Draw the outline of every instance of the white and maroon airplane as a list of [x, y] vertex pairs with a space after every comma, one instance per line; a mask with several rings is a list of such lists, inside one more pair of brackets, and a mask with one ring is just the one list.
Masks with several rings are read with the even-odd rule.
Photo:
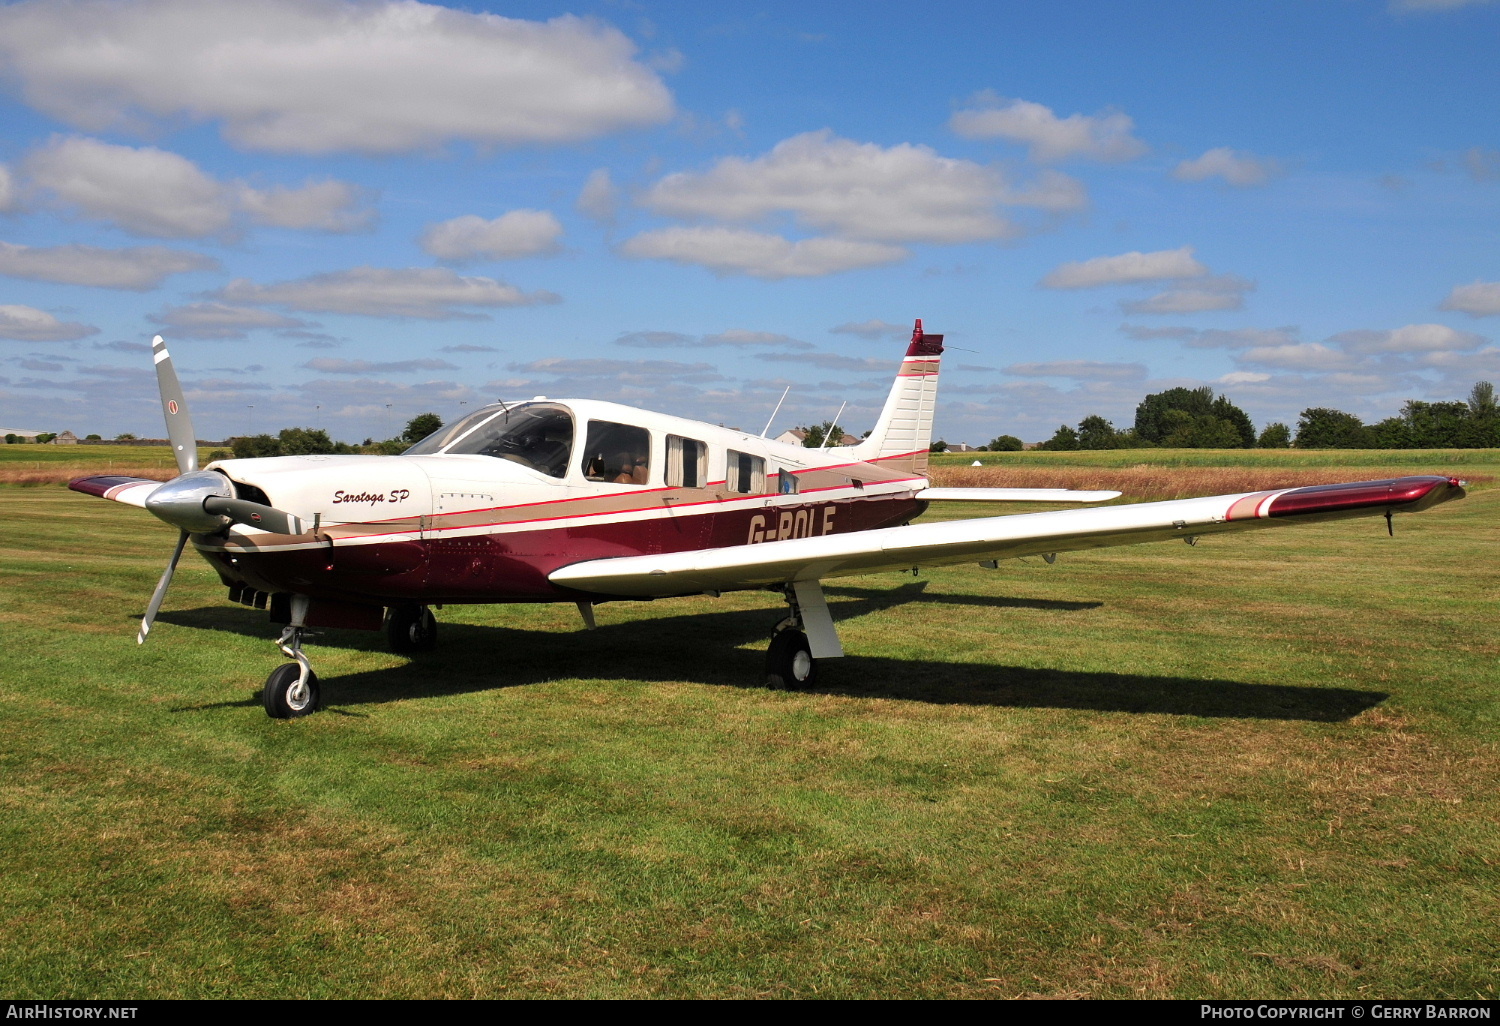
[[198, 469], [194, 433], [167, 349], [159, 336], [153, 348], [164, 413], [181, 474], [170, 482], [96, 476], [71, 482], [74, 490], [145, 508], [182, 532], [150, 602], [137, 639], [144, 643], [187, 540], [215, 567], [232, 600], [270, 610], [272, 621], [286, 625], [277, 644], [292, 661], [277, 668], [266, 681], [263, 705], [273, 718], [303, 716], [319, 706], [318, 682], [301, 647], [307, 627], [385, 629], [392, 649], [407, 654], [432, 648], [437, 638], [431, 607], [454, 603], [573, 601], [591, 628], [595, 602], [766, 589], [781, 592], [790, 609], [773, 632], [767, 655], [767, 683], [776, 688], [809, 686], [820, 661], [843, 654], [819, 581], [827, 578], [1024, 556], [1173, 539], [1300, 522], [1413, 512], [1465, 495], [1457, 478], [1425, 476], [910, 525], [931, 501], [1098, 502], [1119, 496], [1111, 491], [931, 488], [926, 476], [943, 336], [923, 334], [920, 319], [882, 413], [872, 432], [857, 446], [820, 451], [698, 422], [600, 401], [546, 399], [484, 407], [396, 456], [303, 456], [219, 461]]

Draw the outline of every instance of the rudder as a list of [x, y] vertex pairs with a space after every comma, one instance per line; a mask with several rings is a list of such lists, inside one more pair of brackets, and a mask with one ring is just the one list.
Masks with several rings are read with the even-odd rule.
[[848, 451], [856, 459], [925, 475], [928, 466], [929, 448], [931, 444], [943, 335], [924, 334], [921, 319], [917, 319], [908, 349], [876, 426], [862, 442]]

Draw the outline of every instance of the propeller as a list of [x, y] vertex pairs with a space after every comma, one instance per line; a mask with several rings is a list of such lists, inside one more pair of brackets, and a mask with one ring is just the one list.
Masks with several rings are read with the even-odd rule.
[[162, 407], [169, 440], [172, 446], [180, 474], [189, 474], [198, 470], [197, 444], [194, 430], [183, 393], [163, 338], [159, 334], [153, 338], [152, 350]]
[[202, 507], [205, 512], [227, 517], [231, 522], [260, 529], [271, 533], [295, 535], [304, 533], [303, 522], [299, 517], [265, 505], [242, 499], [211, 496], [203, 500]]
[[150, 631], [155, 618], [161, 606], [181, 555], [189, 536], [189, 532], [185, 530], [180, 532], [174, 552], [155, 589], [142, 620], [138, 636], [138, 644], [143, 644]]
[[[159, 334], [153, 338], [152, 353], [169, 441], [172, 447], [180, 475], [194, 474], [198, 469], [196, 437], [183, 393], [163, 338]], [[137, 639], [138, 644], [143, 644], [159, 611], [190, 533], [187, 527], [180, 525], [179, 538], [170, 560], [160, 578], [143, 617]], [[169, 486], [163, 486], [147, 498], [148, 509], [152, 498]], [[159, 510], [152, 508], [151, 512], [161, 515]]]
[[198, 469], [196, 436], [183, 392], [162, 336], [153, 338], [152, 350], [166, 427], [180, 475], [154, 490], [145, 500], [147, 510], [180, 530], [176, 547], [151, 597], [138, 634], [138, 644], [143, 644], [159, 611], [190, 533], [216, 533], [234, 523], [280, 534], [300, 534], [303, 530], [300, 518], [265, 505], [233, 497], [233, 486], [223, 474]]

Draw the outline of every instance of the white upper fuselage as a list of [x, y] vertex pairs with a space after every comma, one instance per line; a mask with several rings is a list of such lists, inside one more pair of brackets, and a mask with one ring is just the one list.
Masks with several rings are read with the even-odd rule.
[[[924, 477], [851, 459], [849, 449], [816, 450], [718, 426], [600, 400], [544, 400], [572, 414], [573, 438], [565, 470], [557, 477], [506, 457], [449, 451], [464, 446], [464, 436], [455, 437], [434, 453], [397, 456], [319, 455], [217, 461], [210, 465], [239, 485], [260, 489], [267, 504], [324, 526], [367, 525], [360, 540], [406, 535], [491, 533], [549, 521], [605, 516], [614, 521], [687, 513], [689, 506], [711, 505], [715, 512], [736, 508], [803, 504], [815, 499], [909, 495], [927, 484]], [[632, 481], [604, 480], [589, 472], [591, 425], [597, 423], [643, 429], [649, 439], [649, 458]], [[704, 443], [706, 457], [692, 485], [685, 488], [667, 449], [669, 436]], [[742, 461], [742, 454], [760, 462], [754, 481], [734, 479], [730, 460]], [[512, 511], [503, 524], [474, 514], [503, 510]], [[579, 499], [619, 497], [605, 508]], [[236, 527], [233, 533], [264, 539], [262, 531]], [[534, 507], [538, 516], [516, 518], [517, 507]], [[524, 410], [532, 404], [512, 404], [508, 410]], [[786, 471], [793, 483], [783, 485], [780, 472]], [[497, 405], [486, 409], [500, 415], [507, 409]]]

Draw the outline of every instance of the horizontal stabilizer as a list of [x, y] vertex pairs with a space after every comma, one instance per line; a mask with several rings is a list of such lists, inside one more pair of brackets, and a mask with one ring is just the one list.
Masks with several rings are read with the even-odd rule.
[[915, 498], [922, 501], [1026, 502], [1102, 502], [1119, 497], [1122, 492], [1109, 490], [1084, 490], [1029, 488], [928, 488], [917, 493]]
[[156, 480], [117, 476], [97, 476], [73, 480], [68, 487], [72, 490], [142, 508], [146, 507], [146, 498], [164, 483]]

